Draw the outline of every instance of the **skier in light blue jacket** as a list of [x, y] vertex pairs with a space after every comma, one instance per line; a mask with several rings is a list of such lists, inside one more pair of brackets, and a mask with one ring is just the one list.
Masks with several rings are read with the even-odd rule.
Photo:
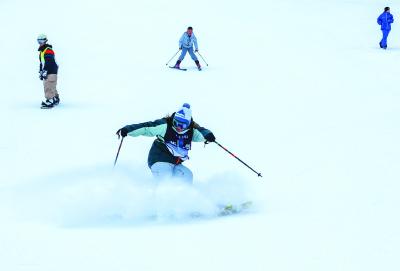
[[378, 17], [377, 22], [381, 27], [383, 37], [379, 44], [382, 49], [386, 49], [387, 47], [387, 38], [391, 30], [391, 25], [394, 21], [392, 14], [390, 13], [390, 9], [389, 7], [385, 7], [384, 12]]
[[[186, 32], [185, 31], [179, 41], [179, 49], [183, 51], [182, 52], [174, 67], [179, 69], [180, 68], [180, 64], [184, 58], [187, 52], [188, 52], [195, 63], [199, 70], [201, 70], [201, 66], [198, 59], [195, 54], [195, 52], [199, 52], [198, 47], [197, 39], [193, 32], [193, 28], [189, 26]], [[194, 51], [193, 44], [195, 48], [195, 50]]]

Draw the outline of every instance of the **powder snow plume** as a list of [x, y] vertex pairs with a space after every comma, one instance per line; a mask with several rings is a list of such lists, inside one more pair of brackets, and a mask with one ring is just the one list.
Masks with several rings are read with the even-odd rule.
[[153, 179], [140, 170], [122, 166], [117, 170], [111, 170], [107, 167], [97, 166], [89, 169], [77, 170], [40, 178], [31, 185], [22, 185], [0, 189], [3, 200], [9, 202], [5, 204], [10, 206], [10, 202], [14, 202], [12, 210], [8, 215], [18, 219], [28, 220], [38, 222], [54, 223], [63, 226], [100, 226], [122, 224], [136, 224], [153, 222], [160, 223], [166, 223], [188, 221], [195, 217], [210, 218], [215, 217], [226, 204], [239, 204], [252, 199], [250, 185], [243, 179], [233, 174], [221, 174], [204, 181], [195, 181], [195, 185], [190, 185], [174, 180], [165, 180], [157, 185]]

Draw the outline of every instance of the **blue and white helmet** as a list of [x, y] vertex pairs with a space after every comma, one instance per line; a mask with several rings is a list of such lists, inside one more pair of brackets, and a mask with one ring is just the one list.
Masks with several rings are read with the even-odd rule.
[[192, 120], [192, 112], [188, 103], [184, 103], [181, 108], [177, 111], [175, 113], [173, 120], [173, 125], [175, 129], [179, 132], [183, 131], [188, 130]]

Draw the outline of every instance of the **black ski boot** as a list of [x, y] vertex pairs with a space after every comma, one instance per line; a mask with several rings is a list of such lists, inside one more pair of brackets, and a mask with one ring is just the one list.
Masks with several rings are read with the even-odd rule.
[[54, 106], [58, 105], [60, 102], [60, 100], [59, 95], [57, 95], [53, 98], [54, 100]]
[[199, 60], [196, 60], [195, 62], [198, 69], [200, 72], [202, 70]]
[[179, 69], [180, 69], [180, 66], [181, 60], [177, 60], [176, 64], [175, 64], [174, 68]]
[[43, 101], [41, 104], [41, 108], [44, 109], [50, 109], [54, 107], [55, 103], [55, 102], [54, 98], [50, 98], [52, 99], [46, 99], [46, 101]]

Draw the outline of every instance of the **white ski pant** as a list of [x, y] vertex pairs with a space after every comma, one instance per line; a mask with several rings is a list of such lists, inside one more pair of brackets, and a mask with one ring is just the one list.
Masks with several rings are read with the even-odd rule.
[[171, 179], [173, 178], [181, 180], [189, 184], [193, 183], [193, 175], [190, 169], [189, 169], [181, 164], [177, 165], [171, 163], [163, 162], [157, 162], [151, 166], [151, 171], [153, 175], [156, 179]]

